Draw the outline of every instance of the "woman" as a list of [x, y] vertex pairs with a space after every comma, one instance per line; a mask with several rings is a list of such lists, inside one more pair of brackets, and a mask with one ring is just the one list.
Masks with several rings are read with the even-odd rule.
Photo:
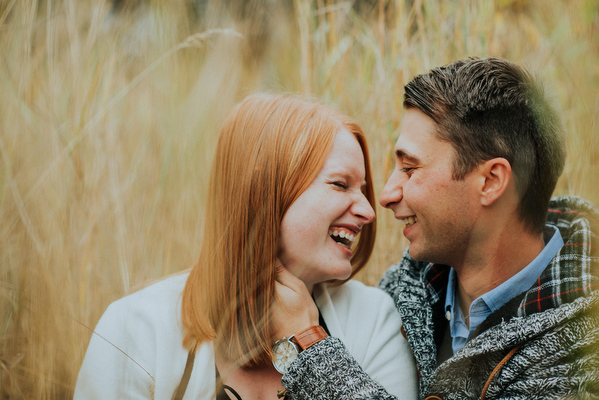
[[320, 104], [290, 97], [259, 94], [248, 97], [231, 112], [221, 130], [211, 171], [206, 213], [204, 238], [198, 263], [189, 273], [168, 278], [113, 303], [101, 319], [92, 338], [79, 375], [75, 398], [211, 398], [277, 399], [282, 374], [272, 365], [273, 345], [278, 338], [270, 315], [276, 305], [275, 292], [277, 266], [282, 262], [289, 272], [302, 280], [311, 293], [320, 311], [321, 325], [326, 326], [329, 334], [340, 338], [367, 373], [400, 398], [416, 398], [416, 371], [407, 344], [400, 333], [400, 321], [390, 298], [379, 290], [348, 279], [364, 266], [372, 251], [375, 235], [374, 196], [367, 149], [362, 131], [355, 122], [333, 109]]

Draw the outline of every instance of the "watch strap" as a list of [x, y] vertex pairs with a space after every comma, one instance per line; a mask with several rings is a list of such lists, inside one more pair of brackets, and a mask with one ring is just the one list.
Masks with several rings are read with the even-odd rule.
[[299, 333], [294, 335], [293, 338], [298, 345], [303, 351], [307, 349], [316, 343], [328, 337], [327, 333], [323, 327], [319, 325], [315, 325]]

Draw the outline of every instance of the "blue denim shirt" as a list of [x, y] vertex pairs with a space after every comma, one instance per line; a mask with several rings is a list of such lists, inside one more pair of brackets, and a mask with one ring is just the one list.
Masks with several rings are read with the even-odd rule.
[[517, 295], [522, 293], [532, 287], [551, 260], [558, 252], [564, 244], [561, 234], [557, 228], [547, 225], [544, 232], [545, 247], [530, 264], [506, 281], [492, 290], [480, 296], [473, 301], [469, 310], [470, 327], [466, 326], [465, 317], [460, 306], [455, 306], [456, 302], [456, 284], [457, 277], [454, 268], [450, 269], [445, 303], [446, 317], [449, 321], [450, 331], [452, 339], [452, 349], [454, 354], [463, 347], [479, 326], [487, 317]]

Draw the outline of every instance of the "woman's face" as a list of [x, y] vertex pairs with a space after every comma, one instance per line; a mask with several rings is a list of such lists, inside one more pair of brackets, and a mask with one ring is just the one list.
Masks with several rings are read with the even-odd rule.
[[353, 254], [352, 245], [364, 225], [373, 222], [376, 214], [362, 191], [365, 184], [365, 174], [364, 157], [360, 146], [354, 135], [343, 128], [335, 137], [332, 148], [324, 165], [315, 179], [310, 185], [291, 205], [284, 216], [281, 224], [279, 258], [288, 270], [303, 281], [311, 292], [314, 284], [325, 281], [347, 279], [352, 271], [350, 260]]

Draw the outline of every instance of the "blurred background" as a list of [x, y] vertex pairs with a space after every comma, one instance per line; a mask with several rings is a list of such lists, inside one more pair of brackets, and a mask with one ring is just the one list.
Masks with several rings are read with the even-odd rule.
[[[437, 0], [169, 0], [0, 0], [0, 399], [60, 399], [72, 397], [76, 376], [93, 328], [108, 304], [151, 280], [192, 267], [198, 258], [209, 168], [220, 124], [235, 103], [255, 90], [314, 95], [359, 121], [369, 140], [377, 194], [393, 168], [392, 150], [402, 116], [403, 85], [414, 75], [464, 56], [499, 56], [522, 64], [539, 76], [564, 116], [569, 157], [556, 194], [577, 194], [599, 204], [599, 110], [599, 0]], [[399, 222], [379, 208], [377, 245], [373, 258], [357, 279], [374, 285], [389, 265], [399, 259], [406, 245]]]

